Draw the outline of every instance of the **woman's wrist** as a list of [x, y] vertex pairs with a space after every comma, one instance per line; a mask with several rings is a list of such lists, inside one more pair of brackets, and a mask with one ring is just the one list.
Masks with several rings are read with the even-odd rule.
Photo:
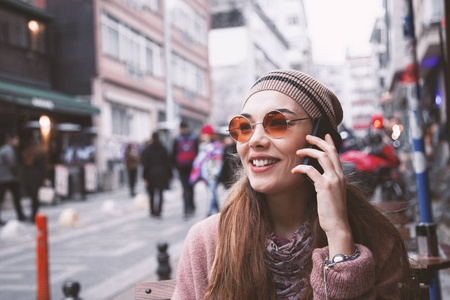
[[352, 255], [355, 251], [355, 244], [350, 230], [343, 230], [339, 231], [334, 231], [327, 234], [328, 243], [329, 247], [329, 258], [332, 259], [335, 255], [339, 254], [346, 255]]

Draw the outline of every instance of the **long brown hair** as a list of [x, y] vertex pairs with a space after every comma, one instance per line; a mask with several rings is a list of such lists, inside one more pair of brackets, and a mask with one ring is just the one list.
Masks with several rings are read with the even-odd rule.
[[[276, 290], [272, 275], [265, 262], [265, 244], [271, 229], [268, 207], [264, 195], [252, 190], [247, 176], [242, 176], [231, 188], [226, 202], [222, 210], [218, 230], [218, 241], [214, 263], [210, 277], [205, 299], [276, 299]], [[409, 263], [405, 247], [401, 237], [396, 229], [365, 197], [356, 186], [347, 183], [347, 198], [348, 216], [355, 243], [364, 245], [370, 249], [376, 258], [381, 252], [379, 240], [392, 239], [402, 254], [402, 265], [404, 269], [406, 283], [409, 277]], [[312, 227], [313, 249], [325, 247], [327, 243], [326, 235], [320, 226], [317, 214], [316, 199], [311, 199], [309, 204]], [[301, 299], [313, 299], [312, 289], [309, 285]]]

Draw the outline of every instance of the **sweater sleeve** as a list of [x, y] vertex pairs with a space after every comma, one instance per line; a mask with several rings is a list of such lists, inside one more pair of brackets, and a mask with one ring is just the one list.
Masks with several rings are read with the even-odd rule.
[[[370, 250], [366, 247], [362, 245], [356, 245], [361, 253], [357, 259], [336, 264], [326, 271], [328, 299], [401, 299], [401, 292], [398, 284], [403, 281], [405, 276], [400, 258], [402, 254], [399, 247], [396, 247], [395, 243], [386, 241], [382, 251], [380, 257], [375, 258]], [[319, 249], [315, 249], [313, 253], [313, 270], [311, 276], [311, 283], [314, 293], [314, 300], [326, 299], [324, 279], [324, 261], [328, 256], [328, 247]]]
[[190, 230], [185, 241], [182, 253], [178, 265], [176, 278], [177, 282], [175, 290], [172, 299], [173, 300], [181, 299], [179, 300], [203, 299], [206, 290], [208, 285], [208, 277], [213, 265], [216, 248], [217, 238], [217, 231], [218, 223], [220, 216], [216, 214], [194, 225]]
[[[370, 250], [362, 245], [356, 245], [360, 251], [360, 256], [356, 259], [336, 264], [326, 270], [327, 291], [328, 299], [376, 299], [376, 294], [374, 289], [376, 280], [375, 263], [374, 259]], [[325, 260], [328, 256], [328, 247], [315, 249], [313, 253], [313, 269], [310, 278], [315, 300], [326, 299], [325, 289], [324, 272]]]

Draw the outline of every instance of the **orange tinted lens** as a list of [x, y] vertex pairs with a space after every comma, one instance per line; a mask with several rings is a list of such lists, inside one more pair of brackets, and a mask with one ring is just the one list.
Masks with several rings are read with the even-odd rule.
[[245, 142], [249, 140], [251, 136], [252, 132], [252, 128], [250, 123], [246, 118], [241, 116], [237, 116], [232, 119], [229, 124], [229, 132], [232, 138], [240, 142]]
[[272, 111], [272, 112], [267, 113], [263, 121], [263, 125], [268, 135], [272, 137], [277, 138], [281, 137], [286, 133], [287, 129], [287, 122], [285, 116], [280, 112], [276, 111]]

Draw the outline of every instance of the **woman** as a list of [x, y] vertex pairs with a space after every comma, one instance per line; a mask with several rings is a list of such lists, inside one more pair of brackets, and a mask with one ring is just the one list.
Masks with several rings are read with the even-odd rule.
[[[150, 217], [160, 217], [162, 212], [163, 200], [163, 193], [164, 189], [168, 189], [170, 181], [172, 177], [172, 173], [170, 165], [169, 156], [167, 151], [160, 141], [159, 134], [156, 132], [152, 134], [152, 141], [144, 150], [142, 154], [143, 174], [144, 184], [146, 187], [149, 195], [150, 209]], [[155, 192], [159, 194], [159, 201], [155, 202]]]
[[[244, 175], [231, 189], [227, 200], [220, 214], [212, 216], [192, 227], [187, 237], [177, 271], [177, 285], [173, 299], [399, 299], [404, 289], [399, 288], [409, 279], [409, 267], [407, 254], [401, 238], [397, 231], [364, 197], [356, 188], [346, 183], [336, 148], [329, 134], [322, 139], [310, 135], [314, 120], [324, 118], [336, 129], [343, 116], [342, 109], [338, 99], [331, 91], [311, 77], [300, 72], [291, 70], [279, 70], [268, 73], [255, 83], [243, 105], [241, 115], [230, 122], [230, 133], [237, 141], [237, 150], [243, 165]], [[323, 171], [323, 175], [313, 167], [301, 164], [306, 156], [318, 159]], [[317, 147], [323, 151], [307, 147], [308, 143]], [[306, 175], [312, 180], [312, 184], [302, 176]]]
[[203, 180], [207, 186], [209, 192], [210, 202], [209, 208], [207, 216], [219, 211], [219, 205], [217, 199], [217, 194], [216, 192], [220, 174], [222, 169], [223, 161], [224, 145], [216, 139], [216, 135], [214, 129], [211, 125], [207, 124], [200, 129], [200, 136], [201, 142], [199, 146], [199, 151], [193, 163], [193, 167], [189, 179], [189, 184], [194, 185], [198, 180]]

